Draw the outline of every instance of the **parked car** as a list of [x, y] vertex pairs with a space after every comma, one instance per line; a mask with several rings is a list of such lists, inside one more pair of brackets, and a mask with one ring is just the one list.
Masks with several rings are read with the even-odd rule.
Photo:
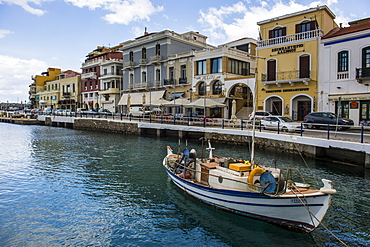
[[77, 108], [76, 113], [79, 114], [86, 114], [88, 110], [89, 109], [83, 108]]
[[312, 112], [310, 113], [304, 117], [304, 126], [307, 128], [316, 128], [318, 129], [323, 126], [327, 126], [327, 124], [333, 125], [334, 126], [338, 124], [338, 129], [341, 130], [349, 129], [350, 127], [354, 125], [354, 123], [352, 119], [345, 118], [341, 117], [336, 117], [338, 116], [334, 113], [330, 112]]
[[46, 108], [43, 110], [43, 113], [44, 115], [48, 115], [52, 114], [52, 109], [50, 108]]
[[[271, 115], [269, 112], [263, 111], [256, 111], [255, 114], [255, 118], [258, 119], [263, 119], [268, 116], [272, 116]], [[252, 120], [254, 115], [254, 112], [253, 112], [249, 115], [249, 119]]]
[[84, 114], [91, 115], [98, 115], [98, 112], [97, 112], [93, 110], [89, 110]]
[[287, 132], [301, 131], [301, 124], [297, 122], [294, 122], [291, 118], [284, 116], [267, 116], [260, 120], [261, 127], [264, 129], [273, 129], [277, 130], [278, 128], [282, 131]]
[[102, 115], [112, 115], [112, 112], [107, 109], [99, 109], [98, 113]]

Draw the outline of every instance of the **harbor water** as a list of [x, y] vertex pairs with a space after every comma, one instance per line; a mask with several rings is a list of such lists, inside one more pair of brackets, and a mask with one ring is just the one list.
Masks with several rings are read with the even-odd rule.
[[[178, 148], [178, 141], [174, 139], [125, 135], [42, 126], [28, 126], [0, 123], [0, 246], [258, 246], [342, 246], [332, 233], [349, 246], [370, 246], [369, 224], [370, 220], [370, 172], [358, 167], [309, 159], [304, 160], [299, 156], [260, 150], [256, 151], [256, 160], [265, 164], [271, 164], [276, 160], [277, 166], [292, 166], [300, 168], [309, 183], [315, 184], [314, 178], [324, 178], [332, 180], [338, 192], [333, 196], [332, 205], [323, 222], [324, 226], [320, 226], [310, 234], [292, 232], [274, 225], [232, 214], [201, 203], [177, 188], [168, 178], [162, 166], [162, 160], [166, 153], [166, 146], [170, 145], [176, 152]], [[237, 146], [213, 143], [216, 154], [247, 159], [250, 155], [248, 146]], [[201, 143], [193, 140], [188, 143], [189, 148], [197, 148], [200, 157]], [[181, 149], [186, 146], [183, 141]]]

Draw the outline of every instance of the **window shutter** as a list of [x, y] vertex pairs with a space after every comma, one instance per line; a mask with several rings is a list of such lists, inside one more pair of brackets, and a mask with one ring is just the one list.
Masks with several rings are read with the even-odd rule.
[[310, 24], [310, 30], [316, 30], [316, 21], [311, 21]]
[[286, 36], [286, 27], [283, 27], [282, 30], [282, 36]]
[[275, 38], [274, 37], [274, 31], [273, 30], [269, 30], [269, 39]]
[[301, 24], [296, 24], [295, 27], [295, 31], [296, 33], [300, 33], [301, 31]]

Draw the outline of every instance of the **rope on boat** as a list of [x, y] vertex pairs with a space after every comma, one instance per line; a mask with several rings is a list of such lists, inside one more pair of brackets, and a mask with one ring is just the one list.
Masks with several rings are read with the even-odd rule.
[[[293, 142], [293, 143], [302, 159], [307, 168], [310, 169], [301, 152], [295, 142]], [[316, 177], [313, 177], [317, 185], [319, 186], [319, 182], [318, 182]]]
[[[309, 208], [301, 199], [298, 194], [296, 194], [294, 190], [291, 190], [293, 194], [297, 195], [296, 196], [309, 213], [311, 218], [311, 220], [313, 216], [324, 228], [326, 230], [336, 239], [342, 244], [347, 247], [349, 246], [340, 239], [331, 231], [313, 214]], [[291, 185], [304, 196], [297, 187], [293, 184]]]

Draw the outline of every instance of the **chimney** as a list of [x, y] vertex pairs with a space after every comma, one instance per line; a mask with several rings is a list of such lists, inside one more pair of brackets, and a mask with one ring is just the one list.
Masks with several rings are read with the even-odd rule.
[[342, 23], [339, 23], [340, 27], [341, 29], [342, 27]]
[[145, 28], [144, 35], [148, 35], [147, 28], [146, 26]]

